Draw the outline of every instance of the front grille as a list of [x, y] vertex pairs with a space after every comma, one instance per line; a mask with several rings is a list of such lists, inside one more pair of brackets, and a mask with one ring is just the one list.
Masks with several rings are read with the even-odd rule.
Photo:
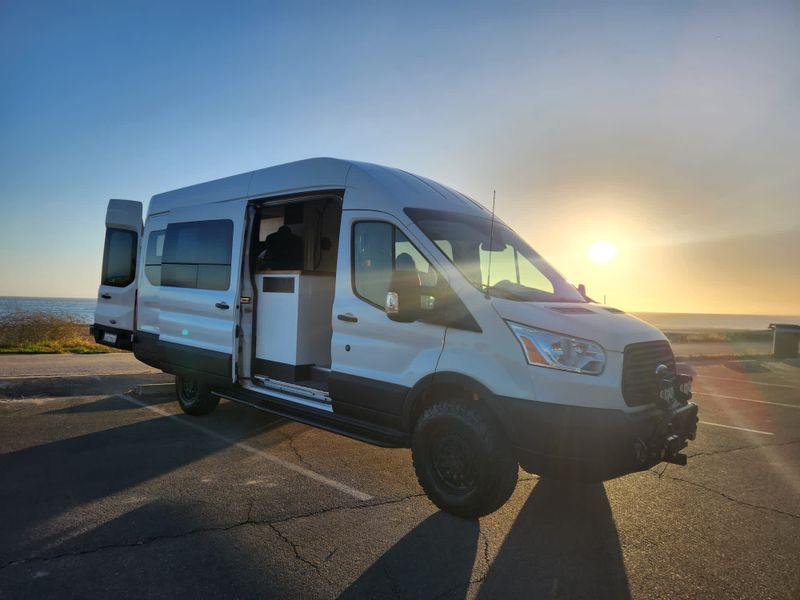
[[676, 372], [675, 360], [669, 343], [664, 341], [631, 344], [625, 347], [624, 355], [622, 381], [622, 394], [627, 406], [639, 406], [655, 402], [659, 392], [659, 383], [655, 373], [657, 366], [662, 363], [669, 368], [671, 375]]

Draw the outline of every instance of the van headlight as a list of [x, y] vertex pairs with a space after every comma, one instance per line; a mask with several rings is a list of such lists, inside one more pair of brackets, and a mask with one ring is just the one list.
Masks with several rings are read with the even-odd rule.
[[606, 359], [603, 349], [599, 344], [591, 341], [557, 333], [524, 326], [514, 322], [506, 321], [520, 343], [528, 363], [532, 365], [542, 366], [586, 374], [598, 375], [603, 371]]

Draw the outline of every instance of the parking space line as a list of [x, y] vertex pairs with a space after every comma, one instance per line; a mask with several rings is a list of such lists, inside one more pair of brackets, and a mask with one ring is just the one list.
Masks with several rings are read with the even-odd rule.
[[145, 408], [162, 416], [172, 419], [181, 424], [201, 432], [247, 452], [257, 455], [278, 465], [351, 496], [361, 501], [373, 500], [372, 496], [338, 481], [331, 479], [304, 467], [300, 466], [242, 442], [235, 441], [220, 433], [188, 420], [179, 418], [180, 414], [173, 414], [157, 407], [140, 401], [127, 394], [118, 396], [140, 407]]
[[703, 421], [699, 421], [700, 424], [732, 429], [737, 430], [763, 435], [774, 436], [774, 433], [762, 431], [741, 427], [710, 422]]
[[800, 386], [797, 386], [785, 384], [762, 382], [754, 381], [744, 378], [736, 378], [713, 376], [702, 374], [696, 374], [696, 380], [708, 379], [712, 379], [757, 385], [772, 387], [779, 387], [800, 390]]
[[704, 396], [745, 401], [755, 403], [784, 407], [789, 408], [800, 409], [800, 405], [795, 405], [791, 404], [768, 401], [746, 398], [702, 392], [696, 392], [693, 388], [692, 393], [693, 395]]

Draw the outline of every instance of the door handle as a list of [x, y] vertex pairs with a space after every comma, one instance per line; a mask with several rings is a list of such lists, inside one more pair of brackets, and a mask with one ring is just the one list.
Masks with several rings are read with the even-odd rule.
[[106, 299], [110, 299], [113, 297], [109, 294], [105, 293], [101, 295], [101, 298]]
[[217, 308], [225, 310], [229, 309], [229, 305], [225, 302], [217, 302], [215, 305]]
[[341, 314], [337, 315], [337, 318], [342, 321], [346, 322], [355, 323], [359, 320], [357, 317], [350, 313], [345, 313], [347, 314]]

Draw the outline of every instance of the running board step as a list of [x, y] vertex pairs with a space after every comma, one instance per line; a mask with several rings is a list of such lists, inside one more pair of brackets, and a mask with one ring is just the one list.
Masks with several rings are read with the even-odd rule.
[[377, 426], [367, 426], [362, 422], [346, 416], [338, 415], [328, 410], [321, 410], [309, 405], [300, 404], [277, 396], [270, 396], [266, 389], [255, 391], [238, 387], [224, 392], [216, 391], [211, 392], [221, 398], [272, 414], [378, 446], [396, 448], [409, 446], [408, 436], [400, 431]]
[[293, 383], [276, 380], [263, 375], [254, 375], [253, 380], [260, 386], [278, 391], [311, 399], [319, 403], [330, 405], [331, 401], [329, 394], [326, 391]]

